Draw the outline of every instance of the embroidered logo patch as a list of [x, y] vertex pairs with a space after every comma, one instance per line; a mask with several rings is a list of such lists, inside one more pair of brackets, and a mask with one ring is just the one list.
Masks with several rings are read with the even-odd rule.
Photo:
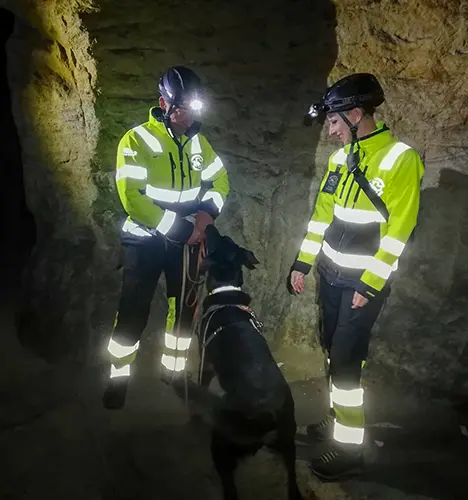
[[329, 194], [333, 194], [335, 193], [339, 183], [342, 176], [342, 174], [338, 172], [329, 172], [328, 177], [322, 189], [322, 191]]
[[374, 191], [380, 196], [382, 196], [385, 186], [384, 181], [380, 178], [375, 178], [369, 181], [369, 182]]
[[202, 155], [198, 154], [193, 154], [191, 160], [192, 169], [196, 171], [201, 171], [203, 167], [203, 159]]

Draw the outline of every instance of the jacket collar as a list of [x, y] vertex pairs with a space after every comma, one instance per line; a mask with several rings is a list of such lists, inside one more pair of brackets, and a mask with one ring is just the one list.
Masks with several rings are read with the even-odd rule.
[[[394, 137], [389, 129], [383, 121], [376, 122], [376, 127], [375, 131], [368, 135], [362, 137], [358, 139], [359, 148], [368, 154], [372, 154], [386, 146], [386, 145], [395, 141]], [[347, 144], [344, 148], [345, 153], [348, 154], [350, 150], [350, 144]]]

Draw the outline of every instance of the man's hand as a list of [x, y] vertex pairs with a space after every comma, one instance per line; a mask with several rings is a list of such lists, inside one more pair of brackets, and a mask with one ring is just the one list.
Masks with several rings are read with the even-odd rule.
[[195, 226], [202, 235], [205, 232], [207, 225], [213, 224], [214, 220], [212, 216], [206, 212], [200, 211], [196, 214]]
[[304, 290], [304, 274], [298, 271], [292, 271], [290, 281], [292, 290], [296, 293], [299, 294], [303, 292]]
[[192, 234], [187, 242], [188, 245], [194, 245], [199, 243], [203, 240], [205, 236], [205, 232], [207, 225], [213, 224], [214, 221], [212, 216], [205, 212], [200, 211], [196, 213], [194, 229]]
[[195, 225], [192, 233], [186, 244], [189, 245], [195, 245], [199, 243], [203, 239], [202, 236], [201, 232], [199, 230]]
[[354, 293], [352, 304], [352, 309], [362, 308], [362, 307], [366, 306], [369, 301], [369, 299], [368, 299], [356, 291]]

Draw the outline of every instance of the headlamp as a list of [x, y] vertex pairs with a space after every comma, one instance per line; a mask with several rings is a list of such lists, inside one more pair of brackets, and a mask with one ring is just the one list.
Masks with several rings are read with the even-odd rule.
[[323, 106], [324, 105], [315, 103], [316, 104], [312, 104], [309, 109], [308, 114], [311, 118], [315, 118], [319, 117], [320, 114], [323, 113]]
[[201, 111], [201, 110], [203, 107], [203, 103], [200, 99], [194, 98], [196, 99], [191, 100], [189, 104], [189, 107], [194, 111]]

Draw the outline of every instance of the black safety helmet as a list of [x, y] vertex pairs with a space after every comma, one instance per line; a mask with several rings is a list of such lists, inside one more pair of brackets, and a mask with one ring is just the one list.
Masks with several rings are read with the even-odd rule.
[[319, 103], [312, 104], [308, 113], [311, 118], [315, 118], [321, 115], [334, 112], [341, 113], [357, 107], [374, 108], [382, 104], [385, 99], [383, 89], [375, 76], [368, 73], [356, 73], [343, 78], [328, 88], [325, 94]]
[[182, 66], [175, 66], [168, 69], [160, 79], [159, 84], [159, 90], [164, 99], [169, 105], [166, 115], [170, 114], [174, 106], [181, 107], [190, 107], [195, 111], [200, 111], [203, 105], [203, 90], [200, 78], [189, 68]]

